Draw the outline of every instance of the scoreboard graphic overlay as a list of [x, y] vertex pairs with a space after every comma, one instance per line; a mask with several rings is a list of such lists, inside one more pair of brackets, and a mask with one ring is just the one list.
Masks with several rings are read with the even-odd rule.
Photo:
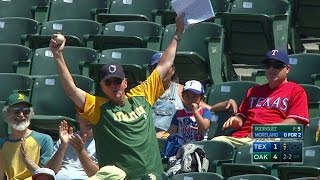
[[302, 151], [303, 147], [303, 125], [252, 125], [253, 131], [252, 136], [255, 140], [252, 145], [252, 162], [255, 163], [302, 163], [303, 161]]

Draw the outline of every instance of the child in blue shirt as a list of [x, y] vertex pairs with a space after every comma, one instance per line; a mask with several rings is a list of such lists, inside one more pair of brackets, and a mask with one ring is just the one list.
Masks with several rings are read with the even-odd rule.
[[164, 136], [168, 136], [168, 134], [172, 135], [176, 133], [183, 137], [184, 143], [196, 141], [206, 140], [208, 135], [208, 131], [210, 126], [211, 113], [209, 109], [205, 108], [199, 106], [200, 101], [204, 98], [204, 89], [202, 85], [199, 81], [194, 80], [190, 80], [185, 83], [182, 94], [182, 97], [185, 103], [184, 105], [184, 109], [180, 110], [177, 110], [173, 118], [170, 126]]

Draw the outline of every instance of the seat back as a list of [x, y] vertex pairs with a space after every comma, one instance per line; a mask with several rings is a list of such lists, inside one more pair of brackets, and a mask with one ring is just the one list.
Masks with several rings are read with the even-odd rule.
[[8, 133], [8, 124], [5, 122], [2, 109], [5, 107], [5, 101], [0, 101], [0, 111], [1, 109], [0, 114], [0, 138], [4, 138], [7, 137]]
[[85, 0], [54, 0], [53, 2], [52, 0], [48, 21], [66, 19], [84, 19], [93, 20], [94, 16], [90, 13], [93, 9], [102, 8], [108, 8], [109, 4], [109, 0], [89, 0], [91, 1]]
[[[123, 21], [117, 22], [108, 23], [104, 26], [103, 35], [94, 37], [92, 44], [92, 48], [96, 49], [100, 51], [108, 49], [121, 48], [147, 48], [154, 49], [158, 50], [160, 45], [160, 41], [162, 34], [163, 29], [161, 25], [153, 22], [145, 21]], [[91, 47], [90, 42], [88, 42], [87, 47]]]
[[320, 167], [320, 158], [318, 154], [320, 153], [320, 145], [315, 145], [317, 146], [312, 146], [304, 147], [303, 150], [303, 156], [304, 160], [303, 162], [303, 166], [309, 166]]
[[22, 35], [30, 34], [34, 34], [38, 33], [38, 22], [32, 19], [20, 17], [6, 17], [4, 18], [0, 18], [0, 43], [6, 43], [21, 44], [22, 42], [21, 37], [22, 39]]
[[233, 161], [235, 156], [236, 151], [234, 146], [229, 143], [221, 141], [218, 141], [213, 140], [209, 141], [200, 141], [192, 142], [192, 143], [197, 145], [202, 146], [206, 154], [206, 157], [209, 161], [209, 166], [208, 171], [211, 172], [216, 172], [215, 165], [216, 167], [216, 163], [215, 162], [222, 160], [228, 160]]
[[233, 0], [231, 8], [230, 13], [239, 13], [254, 14], [258, 14], [273, 15], [286, 14], [288, 10], [289, 6], [288, 1], [282, 0]]
[[249, 88], [259, 85], [258, 83], [250, 81], [229, 81], [227, 82], [212, 85], [209, 90], [207, 97], [207, 103], [212, 105], [229, 99], [234, 99], [239, 106], [244, 99]]
[[308, 103], [309, 117], [312, 118], [316, 117], [320, 117], [320, 87], [318, 86], [307, 84], [299, 84], [305, 89], [308, 99]]
[[[223, 30], [221, 26], [220, 25], [208, 22], [204, 22], [202, 23], [196, 24], [186, 29], [179, 44], [177, 51], [188, 51], [197, 53], [207, 61], [209, 62], [208, 41], [209, 38], [219, 38], [222, 36]], [[163, 39], [161, 45], [161, 50], [164, 51], [167, 47], [171, 41], [175, 33], [176, 28], [175, 24], [171, 24], [166, 27], [163, 35]]]
[[253, 163], [252, 162], [251, 157], [252, 159], [252, 146], [250, 145], [243, 145], [245, 146], [241, 146], [237, 148], [237, 154], [236, 152], [234, 163], [249, 164]]
[[104, 28], [103, 35], [114, 36], [135, 36], [143, 38], [154, 37], [158, 37], [162, 35], [162, 26], [159, 24], [153, 22], [143, 21], [122, 21], [120, 22], [114, 22], [106, 24]]
[[30, 95], [33, 83], [31, 78], [29, 76], [21, 74], [11, 73], [0, 73], [0, 82], [2, 85], [0, 88], [0, 101], [6, 101], [7, 97], [14, 91], [20, 91], [28, 95]]
[[226, 72], [225, 72], [227, 80], [232, 80], [237, 75], [233, 67], [234, 63], [241, 65], [245, 68], [258, 68], [257, 66], [263, 60], [265, 53], [272, 49], [279, 49], [285, 51], [287, 51], [289, 29], [290, 9], [291, 11], [290, 5], [287, 1], [281, 0], [271, 0], [273, 1], [265, 0], [235, 0], [229, 13], [224, 13], [222, 23], [226, 31], [225, 51], [226, 55], [226, 60], [225, 64], [226, 68]]
[[297, 34], [298, 32], [299, 37], [320, 37], [320, 26], [319, 24], [314, 22], [314, 17], [318, 17], [320, 14], [320, 10], [319, 12], [320, 6], [320, 2], [316, 0], [291, 0], [295, 7], [292, 14], [293, 14], [292, 22], [294, 23], [292, 26], [297, 29]]
[[64, 20], [49, 21], [44, 23], [41, 30], [40, 35], [42, 36], [35, 36], [28, 39], [30, 39], [29, 46], [33, 49], [41, 48], [44, 47], [48, 47], [51, 37], [52, 34], [59, 32], [65, 36], [67, 40], [66, 43], [67, 46], [84, 46], [84, 36], [87, 35], [92, 35], [100, 34], [101, 27], [99, 23], [91, 20], [81, 19], [62, 19]]
[[[254, 86], [258, 85], [259, 84], [254, 82], [248, 81], [229, 81], [227, 82], [215, 84], [210, 87], [208, 92], [207, 95], [207, 101], [206, 99], [207, 104], [213, 105], [220, 102], [225, 101], [229, 99], [233, 99], [237, 102], [238, 107], [244, 99], [246, 95], [248, 89]], [[217, 123], [217, 129], [214, 136], [229, 135], [235, 130], [231, 129], [226, 129], [222, 130], [222, 127], [224, 123], [233, 113], [233, 111], [229, 111], [225, 112], [215, 112], [215, 114], [218, 118]]]
[[223, 177], [220, 175], [216, 173], [208, 172], [190, 172], [188, 173], [176, 174], [172, 176], [171, 180], [186, 180], [190, 179], [205, 180], [223, 180]]
[[5, 1], [0, 1], [0, 17], [17, 17], [34, 18], [31, 10], [33, 6], [46, 6], [48, 5], [50, 0], [13, 0], [7, 1], [3, 0]]
[[249, 180], [258, 180], [256, 179], [263, 180], [280, 180], [280, 179], [274, 176], [265, 174], [244, 174], [246, 175], [241, 175], [233, 176], [226, 179], [229, 180], [244, 180], [242, 179]]
[[[219, 48], [223, 46], [223, 41], [219, 41], [223, 38], [223, 31], [222, 26], [214, 23], [206, 22], [201, 22], [203, 23], [196, 24], [186, 29], [178, 46], [176, 59], [174, 63], [176, 67], [177, 73], [180, 79], [185, 81], [190, 80], [192, 76], [203, 83], [212, 83], [213, 75], [217, 75], [213, 73], [213, 67], [218, 65], [213, 62], [221, 62], [222, 53], [221, 49]], [[175, 33], [176, 24], [171, 24], [166, 27], [163, 35], [163, 39], [161, 45], [161, 50], [164, 51], [167, 47], [171, 41]], [[209, 39], [214, 39], [218, 42], [212, 46], [209, 45], [211, 40]], [[212, 59], [210, 54], [215, 54], [214, 57], [218, 59]], [[194, 71], [190, 71], [191, 68]]]
[[117, 62], [120, 64], [137, 64], [141, 66], [147, 66], [151, 63], [151, 58], [157, 51], [151, 49], [143, 48], [119, 48], [115, 49], [103, 50], [100, 57], [99, 62], [100, 63], [106, 63], [111, 61], [113, 62]]
[[[32, 53], [30, 49], [27, 47], [21, 45], [15, 44], [5, 44], [7, 43], [1, 44], [0, 42], [0, 73], [16, 73], [17, 70], [15, 65], [17, 61], [18, 62], [26, 62], [29, 60]], [[28, 70], [27, 69], [25, 73], [28, 74]]]
[[313, 80], [311, 76], [313, 74], [320, 74], [320, 72], [318, 68], [320, 65], [319, 57], [320, 59], [320, 54], [310, 53], [303, 53], [299, 54], [293, 54], [289, 55], [291, 68], [290, 72], [288, 75], [288, 80], [294, 81], [294, 82], [302, 84], [314, 84]]
[[131, 0], [127, 1], [119, 0], [113, 0], [110, 5], [110, 9], [109, 13], [112, 14], [124, 14], [141, 15], [145, 16], [150, 20], [148, 21], [153, 21], [153, 17], [152, 12], [154, 10], [164, 10], [169, 9], [170, 3], [168, 0]]
[[319, 140], [319, 138], [317, 142], [316, 132], [317, 134], [319, 123], [320, 123], [320, 119], [319, 117], [309, 118], [309, 124], [305, 126], [304, 130], [304, 134], [303, 143], [304, 147], [314, 146], [318, 144]]
[[[98, 55], [96, 51], [92, 49], [84, 47], [80, 47], [66, 46], [64, 49], [64, 56], [66, 63], [67, 66], [71, 74], [81, 74], [88, 75], [88, 63], [96, 62], [97, 58]], [[52, 53], [49, 48], [39, 48], [41, 49], [36, 49], [32, 60], [31, 65], [30, 75], [49, 75], [58, 74], [57, 68], [56, 67], [55, 60], [53, 57]]]
[[[31, 101], [37, 115], [52, 115], [59, 116], [74, 117], [75, 113], [75, 104], [71, 100], [65, 93], [58, 75], [47, 75], [45, 76], [34, 76], [34, 82], [33, 87], [31, 95]], [[80, 75], [72, 75], [73, 79], [75, 82], [76, 86], [83, 90], [87, 92], [92, 93], [94, 84], [93, 80], [87, 77]]]

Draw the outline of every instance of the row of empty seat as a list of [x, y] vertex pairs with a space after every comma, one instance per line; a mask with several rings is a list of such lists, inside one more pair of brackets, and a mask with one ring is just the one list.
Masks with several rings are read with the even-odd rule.
[[[278, 178], [282, 180], [287, 180], [296, 178], [307, 177], [315, 177], [319, 176], [320, 172], [320, 167], [318, 154], [320, 150], [320, 145], [306, 146], [302, 149], [303, 163], [298, 164], [290, 163], [264, 163], [256, 163], [252, 164], [253, 153], [252, 146], [250, 145], [243, 146], [236, 148], [230, 144], [225, 142], [212, 140], [211, 141], [198, 141], [193, 143], [196, 144], [203, 147], [203, 148], [206, 153], [206, 157], [209, 161], [209, 165], [208, 172], [217, 174], [222, 177], [226, 179], [235, 176], [239, 175], [252, 174], [260, 174], [271, 175]], [[161, 138], [159, 141], [160, 148], [163, 147], [163, 142], [164, 142]], [[182, 176], [188, 176], [188, 173], [181, 175]]]

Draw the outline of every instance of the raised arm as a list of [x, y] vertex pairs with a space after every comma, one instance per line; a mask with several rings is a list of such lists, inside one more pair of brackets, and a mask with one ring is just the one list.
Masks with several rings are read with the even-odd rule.
[[175, 58], [178, 45], [179, 42], [184, 31], [184, 15], [180, 15], [182, 16], [176, 17], [176, 31], [174, 36], [167, 48], [164, 52], [160, 59], [160, 60], [156, 67], [156, 70], [159, 72], [161, 79], [164, 79], [169, 70], [172, 66]]
[[59, 46], [55, 40], [54, 40], [57, 35], [58, 34], [55, 34], [51, 37], [53, 37], [50, 42], [50, 49], [56, 61], [56, 64], [59, 75], [65, 92], [72, 100], [76, 105], [76, 106], [82, 110], [84, 109], [85, 100], [86, 96], [86, 92], [76, 86], [64, 60], [63, 51], [66, 42], [65, 37], [63, 43]]
[[85, 148], [86, 136], [86, 134], [83, 135], [83, 137], [81, 137], [77, 134], [72, 134], [70, 139], [70, 143], [74, 150], [77, 155], [78, 156], [84, 170], [88, 177], [90, 177], [97, 173], [97, 172], [99, 169], [99, 167], [97, 163], [92, 160], [87, 151]]
[[[68, 126], [67, 122], [63, 120], [64, 121], [61, 121], [59, 128], [59, 136], [60, 144], [55, 146], [57, 150], [50, 160], [48, 162], [46, 165], [46, 167], [51, 169], [56, 173], [58, 173], [60, 170], [65, 153], [67, 149], [70, 136], [73, 132], [73, 128]], [[58, 142], [59, 144], [59, 141]]]

